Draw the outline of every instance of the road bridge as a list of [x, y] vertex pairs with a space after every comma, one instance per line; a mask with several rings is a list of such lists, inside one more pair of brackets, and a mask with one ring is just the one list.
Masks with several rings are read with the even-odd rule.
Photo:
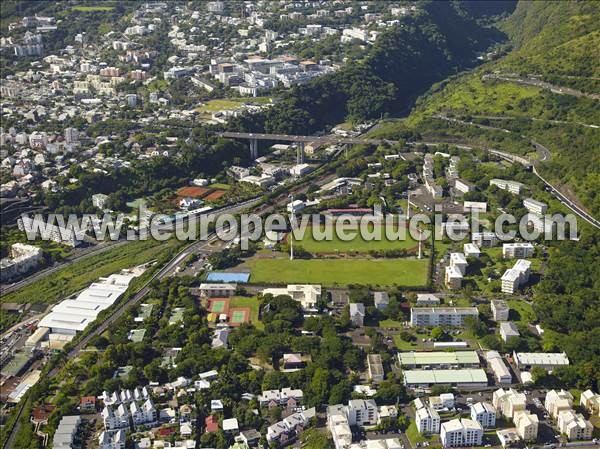
[[216, 134], [221, 137], [235, 139], [245, 139], [250, 141], [250, 150], [251, 156], [254, 160], [258, 156], [257, 151], [257, 144], [258, 140], [282, 141], [296, 143], [298, 148], [297, 151], [297, 163], [303, 163], [304, 159], [304, 145], [307, 143], [315, 143], [321, 145], [358, 145], [362, 144], [371, 145], [377, 145], [385, 143], [392, 144], [397, 143], [397, 141], [386, 140], [382, 139], [371, 139], [359, 137], [345, 137], [331, 134], [323, 136], [290, 135], [286, 134], [251, 133], [236, 132], [221, 132]]

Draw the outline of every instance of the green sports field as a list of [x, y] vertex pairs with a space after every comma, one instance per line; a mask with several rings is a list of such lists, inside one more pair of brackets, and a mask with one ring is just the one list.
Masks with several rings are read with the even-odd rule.
[[[386, 237], [385, 226], [379, 225], [381, 229], [381, 239], [368, 241], [362, 238], [358, 229], [356, 232], [356, 237], [351, 240], [345, 241], [338, 237], [334, 227], [331, 240], [316, 240], [312, 227], [308, 227], [304, 235], [300, 240], [293, 241], [300, 245], [309, 252], [315, 254], [321, 253], [354, 252], [362, 252], [366, 253], [370, 250], [412, 249], [418, 247], [418, 242], [413, 239], [407, 229], [406, 236], [401, 240], [391, 240]], [[372, 231], [374, 227], [370, 226], [368, 230]], [[354, 230], [347, 233], [354, 233]], [[396, 225], [392, 229], [396, 230]], [[322, 232], [325, 227], [321, 227]]]
[[245, 262], [244, 266], [251, 269], [250, 282], [255, 283], [315, 283], [330, 286], [335, 284], [342, 285], [354, 284], [389, 285], [394, 284], [411, 287], [423, 286], [427, 284], [428, 264], [428, 259], [316, 259], [302, 260], [276, 259], [252, 259]]
[[230, 299], [230, 308], [238, 308], [236, 307], [244, 308], [250, 308], [250, 321], [255, 327], [259, 329], [263, 329], [264, 327], [263, 323], [259, 321], [259, 300], [255, 297], [247, 297], [235, 296]]

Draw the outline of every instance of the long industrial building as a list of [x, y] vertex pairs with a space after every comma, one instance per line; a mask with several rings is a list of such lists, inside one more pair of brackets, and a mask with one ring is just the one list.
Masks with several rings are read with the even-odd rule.
[[483, 369], [452, 369], [448, 370], [403, 370], [404, 380], [404, 384], [409, 388], [427, 388], [436, 385], [449, 385], [454, 387], [477, 388], [482, 388], [488, 386], [488, 379], [486, 373]]
[[403, 367], [414, 369], [414, 368], [435, 369], [468, 368], [478, 368], [480, 365], [480, 361], [476, 351], [458, 351], [452, 352], [438, 351], [432, 352], [404, 352], [398, 354], [399, 364]]
[[128, 272], [124, 274], [114, 274], [106, 278], [102, 278], [97, 282], [91, 284], [88, 288], [84, 290], [74, 299], [67, 299], [53, 307], [52, 311], [39, 322], [38, 327], [50, 328], [53, 334], [73, 335], [83, 330], [96, 319], [99, 313], [113, 305], [126, 291], [132, 279], [141, 273]]

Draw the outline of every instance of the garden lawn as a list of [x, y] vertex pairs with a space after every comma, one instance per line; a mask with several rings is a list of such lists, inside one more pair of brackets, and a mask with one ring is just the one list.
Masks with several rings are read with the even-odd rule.
[[243, 266], [251, 270], [250, 283], [311, 283], [322, 284], [326, 286], [355, 284], [370, 285], [398, 285], [412, 287], [423, 286], [427, 284], [429, 260], [425, 259], [300, 259], [293, 260], [283, 259], [249, 259]]

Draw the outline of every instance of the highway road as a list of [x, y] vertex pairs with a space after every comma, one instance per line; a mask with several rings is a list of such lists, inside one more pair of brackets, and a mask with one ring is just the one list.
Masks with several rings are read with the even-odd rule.
[[490, 79], [516, 83], [538, 87], [552, 91], [553, 93], [567, 95], [578, 97], [587, 97], [596, 100], [600, 100], [600, 95], [597, 94], [587, 93], [571, 88], [552, 84], [535, 78], [524, 78], [498, 74], [486, 74], [482, 76], [482, 80]]

